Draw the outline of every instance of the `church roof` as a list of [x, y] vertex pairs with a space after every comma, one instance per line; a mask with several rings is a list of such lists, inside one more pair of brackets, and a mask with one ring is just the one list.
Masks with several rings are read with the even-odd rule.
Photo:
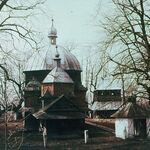
[[38, 119], [55, 119], [53, 118], [58, 119], [76, 119], [83, 118], [86, 116], [82, 113], [81, 113], [79, 108], [75, 105], [68, 99], [63, 95], [61, 95], [61, 96], [51, 102], [46, 106], [44, 108], [33, 114], [33, 116], [37, 118]]
[[[80, 70], [81, 72], [81, 68], [79, 62], [75, 56], [70, 52], [61, 46], [57, 46], [58, 47], [57, 49], [59, 52], [59, 53], [61, 60], [61, 65], [64, 70]], [[47, 69], [51, 70], [52, 69], [55, 67], [55, 63], [53, 59], [54, 59], [56, 53], [57, 53], [56, 51], [56, 45], [51, 45], [49, 50], [47, 51], [44, 62], [44, 68]]]
[[[25, 71], [42, 70], [51, 70], [56, 67], [54, 60], [56, 52], [56, 45], [50, 45], [47, 50], [43, 50], [43, 49], [39, 51], [34, 52], [32, 56], [28, 60], [25, 67]], [[76, 57], [70, 52], [63, 47], [58, 45], [57, 45], [61, 60], [61, 65], [64, 70], [74, 70], [81, 71], [82, 69], [81, 70], [80, 64]]]
[[60, 67], [55, 67], [46, 77], [43, 81], [43, 83], [73, 83], [73, 81], [67, 73]]
[[33, 116], [37, 119], [43, 119], [41, 120], [48, 119], [80, 119], [85, 117], [85, 115], [79, 112], [68, 112], [70, 113], [66, 112], [53, 112], [49, 114], [41, 110], [41, 111], [38, 112], [33, 114]]
[[141, 118], [145, 117], [143, 118], [150, 116], [149, 110], [148, 112], [145, 108], [144, 108], [137, 104], [132, 102], [129, 102], [126, 104], [120, 109], [115, 113], [112, 115], [110, 116], [113, 118]]

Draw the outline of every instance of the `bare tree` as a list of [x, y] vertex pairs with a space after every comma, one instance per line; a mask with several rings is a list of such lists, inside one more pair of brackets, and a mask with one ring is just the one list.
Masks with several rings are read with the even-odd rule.
[[[24, 56], [19, 53], [21, 51], [18, 49], [22, 49], [19, 44], [22, 42], [22, 44], [26, 44], [32, 48], [33, 49], [38, 49], [38, 43], [36, 38], [35, 37], [34, 33], [36, 33], [28, 24], [28, 20], [34, 13], [34, 9], [44, 2], [44, 0], [42, 1], [37, 0], [33, 2], [29, 1], [20, 0], [14, 1], [16, 0], [1, 0], [0, 5], [0, 19], [1, 17], [0, 24], [0, 35], [1, 33], [0, 40], [0, 55], [1, 53], [0, 61], [1, 59], [0, 68], [5, 72], [7, 80], [12, 82], [16, 85], [18, 86], [18, 91], [21, 92], [21, 87], [22, 83], [14, 77], [11, 75], [16, 71], [14, 67], [21, 63], [21, 58], [22, 60]], [[2, 64], [7, 63], [7, 67]], [[12, 67], [12, 63], [13, 65], [13, 70]], [[20, 66], [19, 69], [21, 68]]]
[[111, 16], [107, 16], [103, 25], [108, 37], [104, 42], [105, 46], [106, 49], [109, 54], [111, 53], [111, 55], [109, 55], [109, 58], [116, 66], [112, 74], [115, 76], [121, 77], [123, 76], [127, 79], [128, 77], [128, 82], [130, 79], [130, 86], [134, 84], [139, 86], [136, 90], [143, 88], [142, 89], [146, 91], [148, 95], [148, 99], [150, 100], [150, 83], [149, 85], [150, 79], [150, 27], [150, 11], [148, 7], [150, 4], [149, 0], [112, 0], [115, 5], [116, 12]]
[[[88, 55], [84, 58], [83, 66], [84, 66], [83, 70], [84, 69], [83, 77], [85, 86], [88, 90], [88, 93], [93, 95], [94, 91], [98, 88], [99, 88], [99, 85], [100, 81], [104, 80], [105, 77], [108, 70], [107, 63], [107, 59], [104, 54], [104, 53], [99, 52], [99, 47], [95, 46], [89, 46], [87, 47], [87, 51]], [[94, 102], [93, 98], [91, 97], [86, 99], [90, 100], [89, 101], [89, 103], [91, 106]]]
[[[11, 145], [13, 147], [8, 147], [8, 143], [10, 142], [13, 136], [12, 132], [9, 137], [8, 135], [7, 122], [8, 119], [6, 114], [9, 109], [10, 111], [10, 103], [9, 98], [13, 98], [11, 96], [15, 93], [20, 101], [18, 105], [15, 110], [18, 111], [21, 106], [22, 101], [23, 103], [23, 89], [22, 91], [23, 85], [22, 66], [24, 59], [24, 57], [22, 53], [22, 50], [24, 46], [28, 47], [28, 48], [37, 50], [39, 48], [40, 40], [39, 43], [36, 37], [35, 38], [35, 33], [36, 33], [31, 27], [29, 21], [30, 17], [34, 15], [34, 11], [41, 5], [39, 4], [43, 4], [45, 0], [37, 0], [33, 1], [27, 0], [1, 0], [0, 3], [0, 58], [0, 88], [1, 86], [0, 93], [0, 104], [5, 112], [5, 149], [15, 148], [15, 144], [13, 141]], [[20, 141], [19, 143], [17, 142], [18, 148], [20, 145]], [[8, 93], [12, 91], [15, 91], [12, 93]], [[11, 88], [11, 90], [8, 89]]]
[[64, 48], [70, 52], [75, 50], [79, 47], [78, 46], [77, 44], [73, 42], [68, 42], [70, 43], [66, 42], [64, 45]]

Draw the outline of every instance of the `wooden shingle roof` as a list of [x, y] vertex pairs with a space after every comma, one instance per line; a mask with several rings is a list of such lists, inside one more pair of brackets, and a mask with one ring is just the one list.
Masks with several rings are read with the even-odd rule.
[[72, 103], [73, 102], [68, 99], [63, 95], [61, 95], [61, 96], [51, 102], [42, 109], [37, 112], [33, 114], [34, 117], [38, 119], [74, 119], [85, 118], [85, 116], [77, 106]]
[[146, 109], [146, 108], [141, 105], [136, 103], [129, 102], [126, 104], [115, 113], [112, 115], [110, 116], [113, 118], [143, 118], [150, 117], [150, 107]]

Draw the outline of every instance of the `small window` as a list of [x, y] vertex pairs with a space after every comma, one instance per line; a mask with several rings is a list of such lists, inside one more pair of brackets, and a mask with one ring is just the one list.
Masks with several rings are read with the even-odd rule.
[[111, 94], [113, 97], [115, 95], [113, 91]]
[[51, 43], [54, 44], [54, 40], [52, 38]]

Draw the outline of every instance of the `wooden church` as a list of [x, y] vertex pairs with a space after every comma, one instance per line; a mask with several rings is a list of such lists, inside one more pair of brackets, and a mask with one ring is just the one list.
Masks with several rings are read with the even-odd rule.
[[75, 56], [64, 48], [56, 44], [57, 31], [54, 27], [52, 19], [51, 31], [48, 36], [50, 40], [50, 45], [43, 58], [42, 59], [43, 54], [41, 54], [39, 58], [37, 57], [34, 58], [34, 63], [32, 63], [32, 68], [24, 71], [25, 77], [25, 81], [26, 85], [24, 91], [25, 104], [24, 107], [26, 111], [24, 113], [25, 117], [24, 128], [29, 131], [38, 131], [42, 127], [46, 127], [48, 134], [54, 132], [59, 133], [63, 131], [64, 132], [79, 130], [80, 131], [84, 130], [85, 122], [85, 116], [88, 110], [88, 106], [85, 100], [86, 88], [82, 85], [81, 78], [81, 68], [79, 63]]

